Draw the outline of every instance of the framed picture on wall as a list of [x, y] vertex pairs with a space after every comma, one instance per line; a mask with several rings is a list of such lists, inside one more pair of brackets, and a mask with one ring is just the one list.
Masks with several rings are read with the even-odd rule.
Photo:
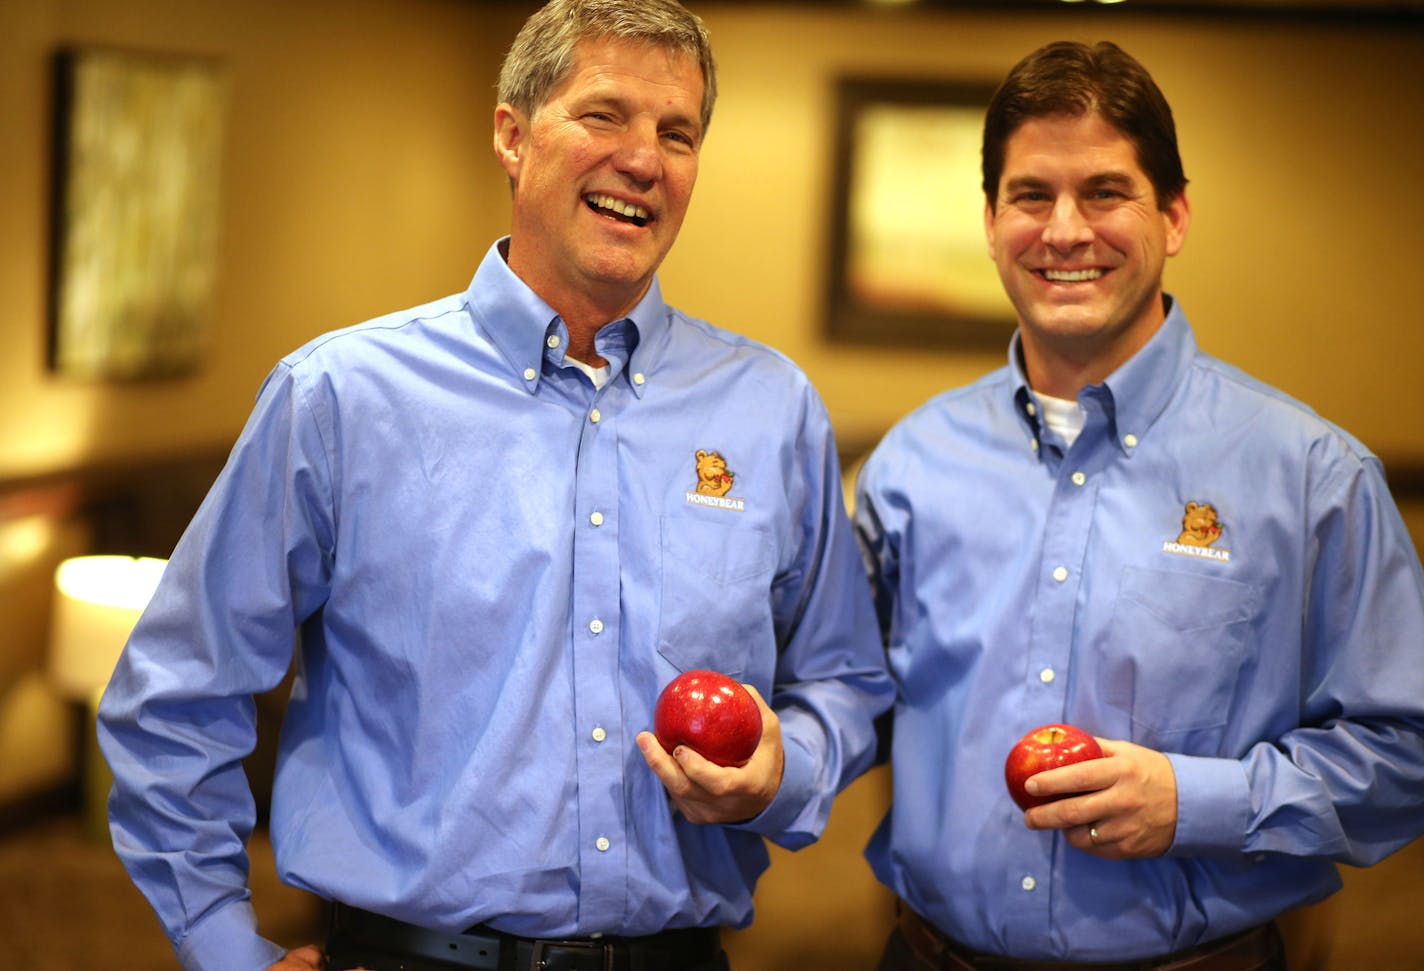
[[223, 68], [212, 59], [100, 49], [70, 49], [55, 58], [56, 104], [50, 355], [52, 368], [64, 376], [91, 379], [136, 379], [186, 374], [199, 364], [205, 346], [216, 270], [219, 227], [219, 177], [227, 87]]
[[1015, 318], [985, 243], [980, 165], [983, 116], [994, 86], [939, 79], [926, 80], [849, 77], [838, 81], [826, 321], [832, 339], [862, 342], [985, 349], [1006, 347]]

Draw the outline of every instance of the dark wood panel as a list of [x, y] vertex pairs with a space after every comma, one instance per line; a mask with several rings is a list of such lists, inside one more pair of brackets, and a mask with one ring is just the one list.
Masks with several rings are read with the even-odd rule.
[[0, 521], [38, 515], [57, 520], [84, 519], [92, 528], [94, 552], [167, 557], [227, 458], [228, 445], [193, 448], [183, 452], [128, 461], [86, 465], [38, 475], [0, 479]]

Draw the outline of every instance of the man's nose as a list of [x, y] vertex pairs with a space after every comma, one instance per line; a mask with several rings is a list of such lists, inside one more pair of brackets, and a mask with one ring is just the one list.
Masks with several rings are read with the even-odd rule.
[[1080, 206], [1078, 200], [1069, 195], [1062, 195], [1056, 199], [1045, 224], [1042, 237], [1045, 244], [1060, 251], [1066, 251], [1090, 241], [1093, 237], [1093, 231]]
[[615, 166], [637, 183], [649, 184], [657, 180], [662, 174], [662, 160], [656, 126], [649, 123], [638, 122], [629, 126], [621, 137], [614, 159]]

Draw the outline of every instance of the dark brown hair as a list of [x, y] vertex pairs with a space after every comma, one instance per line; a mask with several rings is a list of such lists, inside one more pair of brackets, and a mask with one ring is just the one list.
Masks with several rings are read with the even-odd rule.
[[1109, 41], [1091, 45], [1061, 40], [1044, 46], [1026, 56], [1012, 69], [993, 95], [986, 113], [982, 149], [983, 188], [990, 206], [995, 207], [1008, 140], [1023, 123], [1034, 118], [1056, 115], [1080, 116], [1094, 111], [1134, 143], [1139, 163], [1153, 184], [1159, 209], [1164, 207], [1184, 191], [1187, 183], [1180, 157], [1171, 107], [1143, 65]]

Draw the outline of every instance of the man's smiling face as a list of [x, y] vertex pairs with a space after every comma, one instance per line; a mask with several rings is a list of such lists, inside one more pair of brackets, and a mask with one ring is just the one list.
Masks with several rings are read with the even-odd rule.
[[1031, 378], [1037, 366], [1057, 370], [1057, 361], [1080, 373], [1087, 369], [1102, 379], [1144, 345], [1164, 320], [1161, 282], [1165, 259], [1181, 250], [1190, 216], [1184, 194], [1159, 207], [1151, 181], [1140, 165], [1133, 143], [1099, 115], [1091, 112], [1081, 116], [1058, 115], [1029, 119], [1009, 137], [995, 206], [986, 206], [986, 229], [990, 250], [1006, 291], [1017, 312]]
[[615, 314], [625, 313], [642, 297], [680, 229], [696, 179], [701, 138], [702, 73], [695, 61], [648, 44], [598, 38], [579, 43], [572, 70], [531, 120], [507, 104], [496, 111], [496, 151], [515, 185], [509, 265], [526, 283], [555, 308], [593, 304]]

